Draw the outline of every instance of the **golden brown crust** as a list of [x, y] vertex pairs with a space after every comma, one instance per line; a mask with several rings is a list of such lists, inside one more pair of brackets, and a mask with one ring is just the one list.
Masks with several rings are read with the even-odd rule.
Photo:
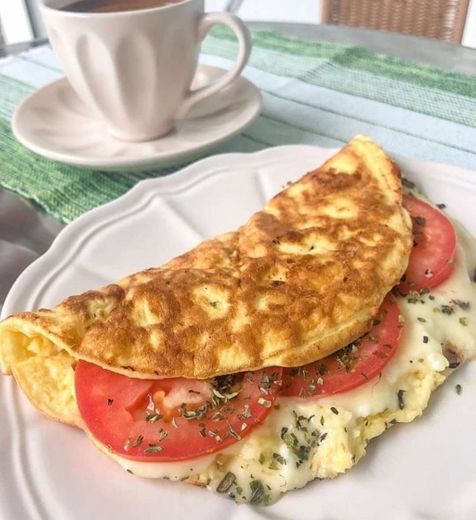
[[323, 165], [277, 195], [237, 231], [208, 241], [164, 266], [135, 274], [103, 289], [70, 298], [54, 309], [16, 315], [3, 322], [3, 328], [23, 331], [27, 336], [43, 335], [73, 356], [134, 377], [171, 377], [206, 378], [225, 373], [257, 369], [270, 365], [299, 366], [323, 357], [344, 346], [366, 332], [385, 295], [400, 279], [406, 268], [412, 243], [410, 218], [403, 208], [399, 170], [378, 146], [367, 138], [359, 136]]

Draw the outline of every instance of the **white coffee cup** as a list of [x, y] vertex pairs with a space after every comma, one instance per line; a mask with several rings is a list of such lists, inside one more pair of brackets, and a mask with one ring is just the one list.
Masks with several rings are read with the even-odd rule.
[[[50, 40], [69, 81], [78, 95], [94, 114], [104, 122], [108, 132], [118, 139], [129, 141], [144, 141], [156, 138], [169, 132], [173, 127], [174, 119], [184, 116], [192, 106], [229, 85], [240, 74], [248, 59], [251, 49], [249, 33], [242, 21], [234, 15], [225, 12], [204, 14], [204, 0], [185, 0], [160, 7], [131, 11], [101, 12], [76, 12], [61, 10], [74, 0], [42, 0], [41, 10]], [[239, 44], [237, 60], [231, 70], [213, 83], [194, 90], [190, 89], [196, 70], [201, 42], [213, 24], [225, 24], [236, 34]]]

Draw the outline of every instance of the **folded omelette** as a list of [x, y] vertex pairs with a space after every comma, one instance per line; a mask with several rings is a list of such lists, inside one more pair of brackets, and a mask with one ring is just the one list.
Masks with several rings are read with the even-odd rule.
[[[413, 244], [412, 221], [402, 202], [402, 187], [399, 169], [382, 150], [367, 137], [358, 136], [320, 167], [285, 188], [237, 230], [208, 240], [164, 265], [138, 272], [111, 285], [68, 298], [54, 308], [16, 314], [0, 322], [0, 359], [2, 371], [13, 376], [34, 405], [54, 419], [87, 429], [78, 408], [74, 387], [75, 367], [81, 361], [133, 379], [158, 380], [173, 378], [208, 381], [212, 378], [274, 367], [301, 367], [325, 358], [355, 342], [375, 325], [378, 312], [391, 289], [399, 283], [407, 268]], [[192, 481], [218, 488], [226, 477], [238, 489], [236, 473], [220, 471], [216, 468], [204, 477], [203, 468], [196, 471]], [[424, 407], [431, 391], [442, 379], [433, 376], [415, 413], [387, 420], [412, 420]], [[340, 470], [324, 474], [316, 469], [306, 481], [317, 476], [335, 476]], [[380, 425], [362, 441], [363, 445], [381, 430]], [[273, 451], [276, 465], [282, 465], [282, 456]], [[399, 410], [404, 394], [395, 393]], [[365, 450], [361, 446], [354, 462]], [[387, 421], [380, 411], [380, 424]], [[448, 347], [442, 358], [448, 359]], [[177, 479], [184, 479], [178, 470]]]

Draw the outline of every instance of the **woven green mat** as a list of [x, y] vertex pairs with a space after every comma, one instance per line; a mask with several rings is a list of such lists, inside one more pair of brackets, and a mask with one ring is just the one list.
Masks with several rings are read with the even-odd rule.
[[[262, 116], [240, 136], [215, 151], [253, 151], [269, 146], [292, 143], [339, 146], [357, 132], [368, 133], [391, 151], [451, 162], [465, 166], [476, 165], [476, 77], [419, 65], [364, 50], [355, 46], [302, 40], [269, 32], [253, 31], [253, 52], [245, 74], [263, 91], [264, 105]], [[0, 63], [0, 185], [31, 200], [40, 208], [64, 222], [69, 222], [86, 211], [121, 195], [142, 179], [170, 174], [178, 168], [160, 169], [139, 173], [125, 171], [112, 173], [86, 170], [51, 161], [32, 153], [16, 141], [11, 132], [10, 120], [17, 104], [37, 87], [33, 86], [39, 72], [49, 81], [57, 79], [59, 70], [51, 50], [46, 47]], [[202, 49], [207, 63], [226, 67], [236, 54], [237, 44], [227, 31], [218, 29], [205, 41]]]

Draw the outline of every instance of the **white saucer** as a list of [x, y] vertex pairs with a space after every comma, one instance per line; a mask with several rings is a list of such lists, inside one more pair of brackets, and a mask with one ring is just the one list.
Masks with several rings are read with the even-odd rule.
[[[200, 103], [183, 119], [177, 120], [173, 131], [157, 140], [139, 143], [119, 141], [108, 135], [102, 123], [94, 118], [64, 77], [38, 90], [22, 102], [16, 110], [12, 122], [13, 133], [22, 144], [33, 151], [48, 158], [83, 167], [106, 170], [141, 169], [169, 165], [196, 158], [214, 146], [237, 134], [252, 122], [260, 112], [262, 100], [259, 90], [247, 79], [240, 77], [232, 85]], [[199, 65], [192, 89], [208, 84], [226, 72], [221, 68], [205, 65]]]

